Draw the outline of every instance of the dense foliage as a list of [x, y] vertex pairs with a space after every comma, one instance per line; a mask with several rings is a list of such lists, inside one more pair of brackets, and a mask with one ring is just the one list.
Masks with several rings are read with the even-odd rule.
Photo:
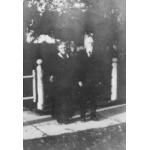
[[[41, 42], [37, 42], [40, 37], [46, 37], [63, 41], [75, 41], [76, 45], [79, 46], [83, 45], [83, 36], [86, 32], [90, 32], [94, 33], [94, 48], [98, 56], [101, 60], [102, 66], [101, 73], [105, 81], [105, 88], [103, 88], [104, 97], [108, 94], [106, 89], [110, 88], [111, 69], [111, 65], [112, 57], [118, 57], [119, 65], [119, 70], [120, 90], [124, 91], [125, 87], [125, 65], [126, 35], [125, 0], [24, 0], [23, 4], [24, 12], [24, 61], [24, 74], [30, 74], [35, 60], [39, 57], [39, 53], [47, 57], [48, 52], [48, 48], [52, 50], [50, 42], [46, 42], [49, 40], [44, 40]], [[124, 95], [123, 91], [120, 95]]]

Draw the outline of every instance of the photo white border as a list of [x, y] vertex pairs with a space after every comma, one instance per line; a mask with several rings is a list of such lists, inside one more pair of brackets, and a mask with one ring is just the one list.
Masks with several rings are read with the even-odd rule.
[[[136, 1], [138, 0], [127, 0], [127, 43], [127, 65], [126, 69], [127, 79], [127, 142], [127, 150], [146, 150], [150, 149], [149, 139], [150, 129], [150, 87], [149, 89], [150, 83], [150, 32], [150, 1], [148, 0]], [[22, 105], [23, 87], [23, 78], [22, 80], [23, 72], [23, 6], [23, 0], [17, 0], [13, 1], [9, 0], [10, 1], [2, 1], [1, 4], [0, 15], [1, 21], [0, 25], [1, 33], [0, 39], [1, 43], [0, 68], [1, 68], [0, 79], [1, 100], [0, 101], [0, 115], [1, 119], [0, 126], [0, 149], [9, 150], [23, 150], [23, 109]]]
[[1, 49], [0, 62], [0, 69], [1, 67], [0, 76], [0, 116], [1, 120], [0, 125], [0, 149], [3, 150], [23, 150], [23, 99], [22, 101], [23, 93], [23, 78], [22, 80], [23, 72], [23, 0], [13, 0], [15, 1], [8, 0], [6, 1], [4, 0], [0, 2], [1, 9], [0, 7], [0, 21], [1, 19], [0, 28], [1, 32], [0, 37], [1, 44], [0, 49]]
[[150, 1], [146, 0], [141, 1], [133, 0], [127, 0], [126, 14], [126, 24], [127, 34], [126, 38], [127, 44], [126, 42], [127, 48], [126, 46], [127, 52], [126, 51], [127, 60], [126, 75], [127, 75], [126, 79], [127, 87], [126, 85], [127, 97], [127, 133], [126, 141], [127, 145], [127, 150], [141, 150], [150, 149], [149, 139], [150, 129], [150, 116], [149, 118], [150, 110], [150, 90], [149, 86], [150, 82], [150, 66], [149, 68], [150, 60], [150, 36], [149, 38], [150, 32]]

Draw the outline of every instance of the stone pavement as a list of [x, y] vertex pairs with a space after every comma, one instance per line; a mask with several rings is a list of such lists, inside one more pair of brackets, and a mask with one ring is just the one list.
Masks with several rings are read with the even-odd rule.
[[23, 139], [26, 140], [33, 139], [50, 136], [63, 134], [66, 133], [71, 133], [84, 130], [98, 128], [104, 128], [110, 126], [119, 124], [127, 122], [126, 121], [126, 106], [124, 103], [123, 105], [111, 106], [112, 107], [102, 108], [97, 110], [98, 121], [92, 121], [90, 120], [86, 122], [81, 122], [80, 119], [79, 115], [77, 115], [73, 117], [74, 121], [71, 123], [66, 125], [64, 124], [60, 124], [55, 120], [52, 119], [50, 115], [47, 115], [41, 116], [33, 112], [29, 111], [24, 111], [23, 114]]

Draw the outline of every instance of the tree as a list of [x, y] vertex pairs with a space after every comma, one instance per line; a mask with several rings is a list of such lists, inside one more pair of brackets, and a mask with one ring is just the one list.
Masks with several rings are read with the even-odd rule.
[[[101, 61], [102, 65], [102, 70], [101, 74], [104, 75], [105, 81], [110, 81], [111, 69], [111, 65], [112, 57], [118, 57], [119, 59], [121, 71], [119, 72], [124, 72], [121, 68], [125, 68], [125, 60], [126, 40], [125, 42], [126, 35], [125, 0], [24, 0], [23, 6], [24, 8], [24, 52], [26, 55], [26, 59], [29, 59], [28, 54], [32, 54], [35, 58], [38, 55], [34, 53], [36, 53], [39, 48], [37, 45], [39, 37], [50, 37], [56, 40], [63, 41], [69, 41], [74, 40], [77, 46], [83, 45], [83, 36], [86, 32], [90, 32], [94, 33], [94, 48], [97, 54]], [[41, 45], [43, 51], [45, 51], [45, 47], [50, 47]], [[45, 40], [45, 43], [52, 44], [49, 42], [51, 40]], [[106, 78], [105, 74], [109, 74]], [[122, 73], [120, 78], [122, 79]], [[105, 86], [109, 85], [110, 83]]]
[[124, 6], [124, 1], [113, 0], [106, 0], [108, 1], [102, 0], [24, 0], [24, 34], [32, 33], [33, 41], [42, 34], [53, 36], [56, 38], [64, 40], [75, 40], [76, 42], [81, 41], [82, 34], [88, 31], [95, 32], [96, 36], [96, 40], [98, 40], [101, 44], [104, 40], [107, 44], [105, 37], [110, 41], [110, 37], [115, 33], [120, 31], [118, 30], [124, 30], [125, 19], [124, 12], [122, 5]]

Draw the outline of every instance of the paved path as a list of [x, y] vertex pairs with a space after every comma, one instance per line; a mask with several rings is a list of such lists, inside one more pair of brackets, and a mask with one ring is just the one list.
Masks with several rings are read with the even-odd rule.
[[81, 122], [79, 119], [79, 115], [73, 116], [74, 122], [66, 125], [65, 124], [61, 125], [55, 120], [52, 119], [50, 115], [47, 115], [41, 116], [33, 112], [29, 111], [24, 111], [23, 118], [23, 139], [25, 140], [38, 138], [55, 135], [58, 135], [66, 133], [71, 133], [79, 131], [88, 130], [86, 129], [102, 128], [114, 125], [120, 124], [126, 122], [126, 105], [124, 104], [125, 105], [111, 106], [113, 107], [104, 108], [97, 110], [97, 115], [99, 119], [98, 121], [93, 121]]

